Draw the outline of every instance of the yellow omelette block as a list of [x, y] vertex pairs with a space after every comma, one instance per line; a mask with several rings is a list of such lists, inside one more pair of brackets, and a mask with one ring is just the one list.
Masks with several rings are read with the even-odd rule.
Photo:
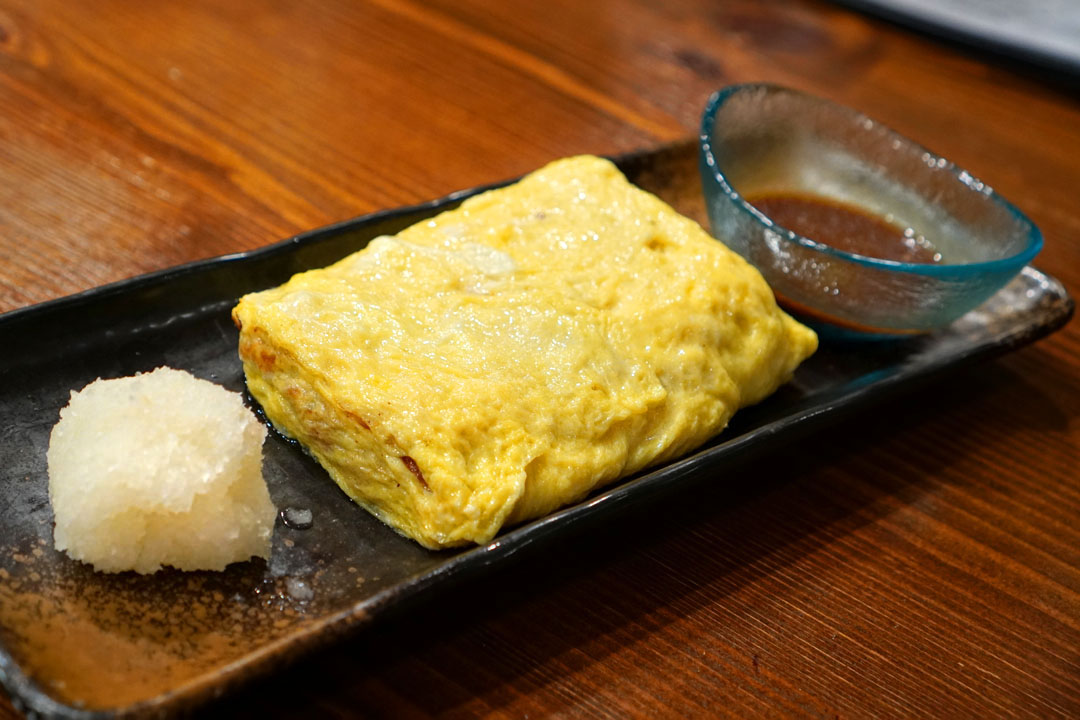
[[817, 346], [816, 335], [780, 310], [759, 272], [659, 199], [631, 185], [609, 161], [587, 156], [556, 161], [513, 185], [468, 199], [461, 207], [387, 237], [329, 267], [299, 274], [280, 287], [244, 296], [233, 312], [249, 389], [278, 429], [299, 440], [349, 496], [405, 535], [430, 548], [488, 542], [504, 525], [541, 516], [621, 477], [684, 454], [720, 431], [737, 409], [769, 396]]

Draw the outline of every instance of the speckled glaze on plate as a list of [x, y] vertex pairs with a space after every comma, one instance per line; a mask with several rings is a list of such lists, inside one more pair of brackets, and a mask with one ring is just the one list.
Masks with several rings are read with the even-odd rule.
[[[604, 532], [597, 521], [628, 506], [711, 478], [718, 469], [741, 463], [842, 416], [962, 366], [1025, 345], [1061, 327], [1073, 313], [1073, 302], [1058, 281], [1030, 267], [988, 302], [943, 331], [883, 344], [824, 344], [783, 389], [758, 406], [741, 411], [723, 434], [688, 456], [601, 490], [581, 503], [503, 533], [487, 546], [433, 553], [401, 537], [354, 505], [300, 448], [272, 434], [264, 449], [264, 472], [277, 507], [294, 509], [292, 525], [278, 521], [270, 562], [237, 563], [222, 573], [97, 574], [52, 549], [52, 517], [47, 498], [46, 452], [50, 431], [70, 393], [96, 378], [126, 375], [164, 365], [182, 368], [238, 391], [244, 388], [229, 311], [240, 294], [278, 284], [296, 272], [332, 262], [382, 234], [392, 233], [453, 205], [481, 187], [415, 207], [386, 211], [311, 232], [260, 250], [179, 267], [0, 316], [0, 393], [0, 678], [19, 708], [33, 716], [76, 718], [159, 716], [190, 709], [336, 638], [374, 623], [391, 611], [415, 606], [459, 581], [509, 559], [520, 550], [569, 531]], [[700, 221], [705, 219], [694, 142], [689, 142], [618, 159], [630, 179]]]

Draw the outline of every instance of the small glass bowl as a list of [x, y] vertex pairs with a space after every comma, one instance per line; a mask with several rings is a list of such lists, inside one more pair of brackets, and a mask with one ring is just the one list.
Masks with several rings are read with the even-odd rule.
[[[733, 85], [711, 95], [703, 116], [700, 140], [700, 167], [707, 210], [714, 235], [758, 267], [784, 305], [832, 334], [862, 337], [884, 337], [924, 332], [947, 325], [984, 301], [1014, 277], [1042, 249], [1042, 233], [1021, 212], [967, 172], [855, 110], [793, 90], [766, 84]], [[941, 254], [942, 262], [933, 264], [908, 263], [853, 254], [796, 234], [776, 224], [743, 198], [780, 193], [814, 195], [853, 205], [902, 227], [918, 229]]]

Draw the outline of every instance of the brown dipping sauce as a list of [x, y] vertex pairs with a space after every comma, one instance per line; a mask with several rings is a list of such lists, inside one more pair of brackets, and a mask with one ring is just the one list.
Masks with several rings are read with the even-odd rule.
[[[917, 264], [937, 264], [942, 262], [941, 254], [926, 239], [911, 228], [904, 228], [857, 206], [810, 194], [782, 192], [748, 197], [747, 201], [781, 227], [833, 248], [867, 257]], [[794, 312], [822, 321], [862, 332], [881, 334], [907, 334], [912, 331], [869, 327], [837, 317], [784, 296], [778, 292], [777, 300]], [[874, 291], [871, 283], [861, 276], [854, 267], [838, 265], [833, 268], [835, 275], [832, 291], [843, 285], [844, 295], [850, 303], [866, 302]], [[819, 288], [810, 286], [814, 279], [794, 276], [790, 280], [805, 284], [808, 295], [814, 295]]]
[[941, 254], [923, 237], [910, 228], [903, 228], [856, 206], [814, 195], [793, 193], [776, 193], [747, 198], [750, 203], [781, 227], [813, 240], [843, 251], [869, 257], [908, 263], [932, 264], [941, 263]]

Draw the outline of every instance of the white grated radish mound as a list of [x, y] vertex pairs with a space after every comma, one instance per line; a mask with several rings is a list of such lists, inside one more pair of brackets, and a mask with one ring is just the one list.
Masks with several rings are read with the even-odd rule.
[[268, 558], [276, 513], [261, 473], [262, 445], [267, 431], [245, 406], [238, 394], [179, 370], [164, 367], [132, 377], [97, 381], [74, 393], [51, 434], [48, 456], [49, 490], [55, 518], [54, 544], [73, 558], [92, 564], [98, 571], [153, 573], [165, 564], [183, 570], [223, 570], [228, 564], [255, 556]]

